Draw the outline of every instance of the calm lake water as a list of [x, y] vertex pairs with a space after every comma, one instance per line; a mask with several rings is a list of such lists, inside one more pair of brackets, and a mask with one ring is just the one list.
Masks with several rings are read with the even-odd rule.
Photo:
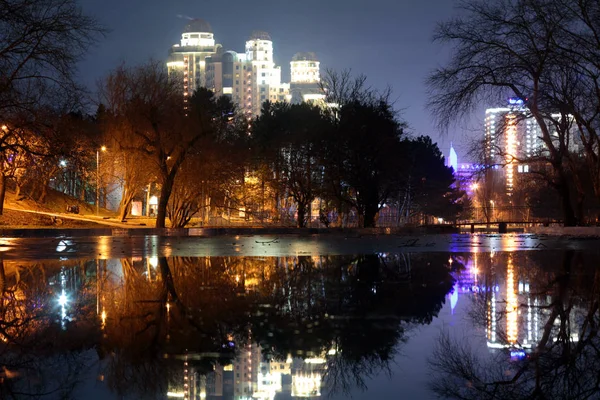
[[[5, 257], [0, 265], [0, 287], [3, 293], [0, 309], [0, 398], [149, 399], [289, 399], [293, 398], [366, 399], [427, 399], [431, 398], [504, 399], [534, 398], [561, 399], [597, 398], [599, 394], [600, 342], [598, 338], [600, 290], [600, 249], [596, 244], [551, 251], [547, 245], [501, 251], [461, 248], [414, 251], [407, 240], [386, 250], [329, 255], [322, 244], [317, 255], [193, 255], [147, 256], [114, 249], [108, 258], [80, 257], [66, 251], [72, 243], [58, 240], [55, 252], [44, 257]], [[511, 239], [518, 243], [539, 238], [515, 236]], [[467, 235], [461, 241], [473, 242], [473, 237]], [[262, 248], [270, 243], [255, 241]]]

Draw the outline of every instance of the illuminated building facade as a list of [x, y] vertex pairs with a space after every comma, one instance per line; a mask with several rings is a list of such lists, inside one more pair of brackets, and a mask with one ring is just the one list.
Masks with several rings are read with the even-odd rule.
[[473, 198], [476, 193], [477, 183], [480, 178], [481, 171], [485, 168], [482, 164], [466, 163], [458, 163], [458, 156], [452, 144], [451, 144], [446, 163], [446, 167], [452, 167], [455, 181], [454, 186], [462, 190], [464, 190], [469, 197]]
[[309, 398], [320, 398], [324, 385], [323, 376], [326, 371], [326, 357], [336, 354], [332, 348], [327, 354], [305, 359], [292, 358], [290, 354], [286, 360], [265, 359], [259, 345], [249, 343], [240, 347], [239, 352], [232, 364], [227, 365], [215, 364], [213, 371], [205, 375], [197, 374], [191, 367], [189, 379], [185, 379], [185, 372], [187, 365], [184, 365], [184, 375], [177, 374], [176, 384], [170, 387], [167, 397], [175, 397], [191, 399], [203, 399], [216, 400], [220, 399], [243, 400], [274, 400], [278, 394], [283, 394], [284, 398], [290, 397]]
[[180, 44], [172, 46], [167, 64], [170, 76], [181, 79], [183, 94], [187, 99], [198, 87], [205, 87], [212, 90], [218, 95], [230, 96], [245, 115], [249, 118], [259, 115], [264, 101], [279, 102], [292, 102], [313, 101], [323, 99], [324, 95], [319, 90], [320, 64], [314, 53], [297, 53], [291, 62], [291, 83], [282, 82], [282, 69], [274, 63], [273, 41], [267, 32], [254, 31], [247, 40], [243, 52], [225, 51], [221, 45], [215, 43], [213, 32], [209, 24], [199, 18], [186, 25]]
[[215, 42], [214, 35], [211, 26], [205, 21], [201, 19], [195, 19], [186, 25], [179, 44], [176, 44], [171, 47], [167, 63], [168, 72], [170, 76], [181, 81], [182, 85], [182, 89], [185, 101], [191, 96], [196, 89], [207, 85], [206, 76], [206, 58], [217, 53], [223, 47]]
[[510, 98], [508, 102], [508, 107], [496, 108], [490, 108], [486, 110], [485, 125], [485, 151], [486, 165], [501, 165], [503, 170], [505, 193], [510, 197], [513, 193], [517, 179], [517, 174], [530, 172], [530, 166], [525, 160], [530, 159], [541, 150], [542, 146], [538, 125], [535, 120], [531, 118], [521, 99]]
[[314, 53], [310, 52], [305, 53], [298, 53], [294, 55], [290, 65], [291, 74], [290, 93], [290, 101], [296, 105], [303, 102], [320, 101], [326, 99], [320, 87], [320, 63]]
[[[491, 165], [501, 166], [504, 178], [505, 193], [510, 197], [517, 186], [519, 174], [530, 172], [535, 157], [546, 153], [545, 147], [541, 138], [542, 134], [537, 122], [531, 115], [525, 106], [523, 100], [511, 97], [508, 101], [508, 107], [487, 109], [485, 120], [485, 152], [486, 164]], [[560, 114], [551, 114], [546, 125], [553, 131], [549, 134], [557, 140], [559, 135], [555, 127], [562, 118]], [[577, 135], [570, 134], [568, 144], [570, 152], [577, 152], [580, 147], [580, 141]], [[568, 116], [567, 130], [574, 128], [574, 119], [572, 115]]]

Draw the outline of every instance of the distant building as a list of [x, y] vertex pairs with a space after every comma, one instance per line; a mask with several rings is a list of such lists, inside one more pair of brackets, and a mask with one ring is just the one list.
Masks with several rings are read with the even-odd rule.
[[205, 87], [212, 90], [218, 95], [228, 95], [235, 102], [249, 119], [260, 114], [262, 105], [265, 101], [278, 102], [292, 102], [296, 103], [324, 99], [319, 87], [320, 74], [319, 63], [314, 53], [297, 53], [291, 62], [291, 83], [281, 82], [282, 70], [274, 63], [273, 42], [268, 32], [254, 31], [246, 42], [244, 52], [224, 51], [221, 45], [215, 43], [213, 32], [209, 24], [200, 18], [189, 23], [184, 29], [180, 44], [174, 45], [171, 49], [167, 65], [171, 76], [181, 80], [183, 94], [187, 99], [198, 87]]
[[456, 152], [453, 147], [452, 143], [451, 142], [450, 148], [449, 155], [447, 159], [447, 165], [448, 167], [452, 167], [455, 174], [458, 170], [458, 157]]
[[530, 117], [530, 113], [524, 105], [521, 99], [509, 98], [508, 107], [496, 108], [490, 108], [486, 110], [485, 127], [485, 163], [491, 165], [501, 165], [503, 169], [505, 193], [510, 197], [515, 189], [516, 173], [528, 173], [531, 166], [526, 162], [542, 149], [540, 137], [539, 126], [534, 119]]
[[482, 179], [481, 174], [484, 169], [484, 166], [480, 164], [468, 163], [460, 163], [457, 165], [457, 169], [454, 176], [456, 181], [456, 184], [460, 189], [464, 190], [469, 197], [474, 198], [476, 194], [476, 188], [478, 184], [478, 181]]
[[[541, 128], [524, 104], [523, 100], [515, 98], [508, 98], [508, 107], [496, 108], [490, 108], [486, 110], [485, 125], [485, 152], [486, 164], [500, 166], [504, 181], [505, 194], [511, 196], [518, 183], [518, 174], [530, 172], [536, 156], [544, 155], [547, 151], [542, 139]], [[552, 114], [547, 123], [548, 127], [553, 131], [549, 133], [558, 140], [558, 134], [551, 120], [561, 121], [561, 114]], [[580, 146], [577, 135], [572, 135], [569, 144], [569, 150], [576, 153]], [[571, 115], [568, 119], [568, 130], [573, 126], [574, 119]]]
[[205, 21], [201, 19], [195, 19], [186, 25], [182, 34], [180, 43], [172, 46], [168, 58], [167, 65], [170, 76], [181, 81], [183, 94], [186, 100], [197, 88], [206, 86], [206, 58], [215, 54], [223, 47], [215, 42], [214, 35], [211, 26]]
[[480, 172], [484, 169], [483, 165], [471, 163], [458, 163], [458, 156], [452, 144], [451, 144], [448, 157], [446, 159], [446, 167], [452, 167], [455, 181], [454, 186], [462, 190], [464, 190], [469, 197], [473, 198], [475, 194], [475, 186], [474, 186], [480, 177]]
[[291, 74], [290, 93], [291, 97], [290, 101], [295, 104], [305, 102], [325, 100], [325, 96], [320, 87], [320, 63], [315, 54], [311, 52], [305, 53], [296, 53], [290, 63]]

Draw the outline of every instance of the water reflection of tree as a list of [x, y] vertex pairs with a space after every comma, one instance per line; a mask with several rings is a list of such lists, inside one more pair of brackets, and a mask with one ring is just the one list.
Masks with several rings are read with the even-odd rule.
[[[600, 392], [600, 379], [597, 374], [600, 369], [600, 342], [598, 338], [600, 287], [600, 273], [597, 255], [566, 251], [562, 257], [562, 263], [556, 266], [557, 252], [536, 252], [525, 255], [495, 255], [505, 260], [509, 257], [514, 257], [514, 263], [527, 268], [531, 281], [533, 297], [539, 299], [538, 313], [543, 316], [540, 338], [528, 356], [522, 360], [511, 360], [509, 350], [483, 355], [469, 343], [450, 337], [447, 332], [442, 334], [430, 362], [432, 368], [436, 373], [430, 384], [437, 394], [449, 398], [472, 399], [518, 399], [522, 398], [541, 399], [579, 399], [596, 398]], [[474, 325], [485, 327], [489, 321], [485, 307], [487, 299], [482, 295], [483, 301], [474, 301], [472, 314]], [[507, 339], [506, 332], [499, 332], [503, 340]], [[496, 315], [498, 321], [506, 316]], [[520, 308], [525, 309], [526, 304], [520, 304]]]
[[103, 344], [103, 352], [109, 355], [109, 364], [106, 369], [108, 385], [120, 394], [134, 393], [148, 396], [166, 392], [170, 379], [176, 379], [182, 368], [184, 358], [188, 358], [190, 366], [200, 373], [211, 371], [215, 362], [229, 363], [236, 354], [226, 345], [234, 337], [241, 339], [248, 335], [245, 327], [248, 304], [240, 294], [241, 283], [239, 277], [232, 272], [227, 259], [195, 258], [178, 257], [169, 259], [160, 257], [155, 271], [145, 272], [143, 268], [136, 268], [129, 259], [121, 260], [123, 275], [120, 288], [104, 288], [103, 293], [113, 293], [113, 298], [105, 298], [107, 320]]
[[82, 376], [83, 367], [90, 365], [90, 357], [86, 350], [92, 348], [98, 339], [94, 324], [83, 318], [93, 306], [93, 292], [85, 281], [78, 289], [69, 307], [68, 319], [62, 316], [58, 302], [60, 286], [56, 280], [65, 268], [84, 273], [89, 263], [82, 261], [31, 262], [7, 262], [0, 259], [0, 368], [0, 398], [12, 398], [49, 396], [67, 398], [72, 393]]
[[[3, 294], [0, 305], [0, 333], [5, 341], [0, 344], [0, 365], [38, 379], [35, 389], [24, 379], [4, 380], [0, 395], [24, 392], [23, 387], [35, 394], [58, 390], [63, 394], [75, 388], [78, 379], [96, 359], [89, 349], [94, 349], [100, 359], [101, 377], [118, 395], [150, 398], [163, 395], [171, 385], [183, 383], [184, 359], [196, 373], [203, 374], [213, 370], [215, 363], [230, 364], [246, 343], [259, 342], [266, 358], [286, 359], [290, 355], [303, 358], [327, 358], [327, 378], [333, 389], [344, 390], [353, 385], [364, 386], [364, 379], [387, 368], [413, 323], [429, 323], [438, 312], [453, 282], [445, 265], [448, 255], [365, 255], [277, 258], [243, 257], [158, 258], [154, 261], [126, 258], [121, 259], [117, 269], [113, 262], [61, 262], [55, 264], [22, 265], [7, 272], [0, 263], [0, 288]], [[62, 320], [57, 312], [56, 287], [50, 284], [66, 265], [81, 271], [81, 283], [71, 295], [69, 321]]]
[[364, 387], [366, 379], [383, 371], [389, 371], [389, 364], [399, 350], [399, 344], [407, 340], [407, 333], [415, 323], [429, 323], [438, 313], [453, 282], [448, 269], [443, 266], [448, 255], [403, 255], [389, 256], [373, 255], [330, 257], [300, 257], [282, 260], [277, 273], [264, 283], [264, 306], [254, 320], [252, 332], [258, 337], [266, 357], [283, 360], [290, 354], [301, 357], [319, 357], [327, 354], [326, 383], [331, 391], [349, 391], [353, 386]]

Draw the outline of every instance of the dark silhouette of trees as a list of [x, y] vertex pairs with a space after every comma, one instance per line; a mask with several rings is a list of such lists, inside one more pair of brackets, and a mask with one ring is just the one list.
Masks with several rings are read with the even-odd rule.
[[331, 188], [337, 186], [333, 196], [355, 208], [359, 218], [359, 227], [375, 227], [377, 213], [383, 205], [396, 191], [400, 183], [400, 173], [402, 153], [400, 143], [402, 132], [402, 124], [397, 121], [390, 104], [382, 101], [377, 103], [364, 103], [354, 101], [341, 106], [334, 119], [332, 133], [326, 138], [325, 149], [325, 176]]
[[401, 143], [401, 167], [402, 181], [399, 187], [400, 191], [397, 195], [399, 209], [407, 216], [416, 213], [435, 216], [454, 221], [461, 212], [465, 192], [452, 187], [454, 180], [452, 168], [446, 166], [442, 153], [429, 137], [421, 136], [413, 139], [404, 139]]
[[321, 216], [325, 221], [327, 209], [335, 209], [340, 217], [356, 211], [359, 227], [376, 227], [379, 211], [388, 203], [394, 204], [409, 215], [416, 212], [454, 219], [459, 214], [465, 193], [452, 189], [453, 179], [451, 170], [445, 167], [442, 154], [429, 138], [421, 137], [414, 139], [404, 137], [405, 123], [399, 120], [389, 101], [389, 91], [379, 93], [367, 87], [363, 76], [354, 79], [347, 70], [339, 74], [330, 71], [322, 83], [330, 107], [306, 104], [294, 105], [265, 103], [261, 115], [253, 122], [252, 139], [256, 157], [263, 182], [267, 182], [275, 196], [275, 203], [280, 204], [280, 198], [293, 198], [298, 214], [297, 226], [304, 227], [313, 201], [318, 197], [322, 203]]
[[305, 103], [294, 105], [283, 103], [265, 103], [260, 116], [254, 121], [252, 132], [258, 158], [274, 171], [277, 178], [272, 181], [277, 193], [288, 194], [295, 202], [297, 206], [297, 225], [302, 228], [306, 226], [307, 219], [310, 215], [312, 201], [321, 193], [323, 170], [318, 158], [323, 147], [322, 142], [330, 127], [328, 118], [324, 110], [318, 106]]

